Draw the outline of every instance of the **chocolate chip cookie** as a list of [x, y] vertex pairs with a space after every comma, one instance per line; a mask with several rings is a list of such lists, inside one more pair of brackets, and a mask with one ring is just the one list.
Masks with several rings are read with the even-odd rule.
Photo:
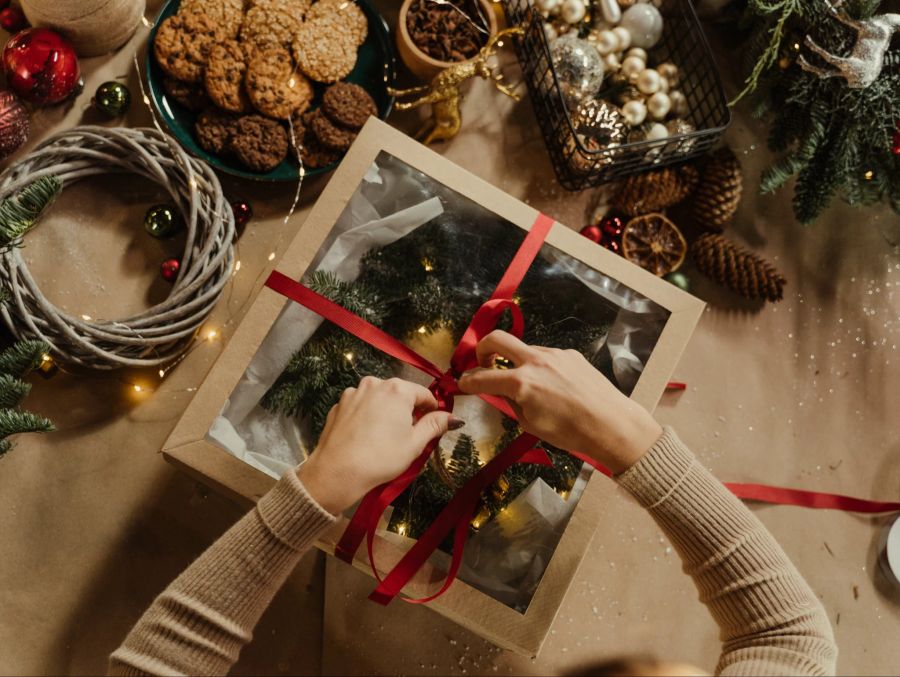
[[237, 115], [212, 107], [205, 110], [199, 114], [195, 123], [195, 132], [198, 143], [205, 151], [218, 155], [229, 151], [239, 118]]
[[375, 102], [366, 90], [360, 86], [352, 83], [338, 82], [328, 88], [323, 95], [321, 107], [325, 114], [334, 122], [346, 128], [357, 130], [361, 128], [370, 116], [377, 116], [378, 111]]
[[284, 128], [279, 122], [267, 118], [261, 115], [254, 114], [241, 117], [236, 124], [230, 146], [239, 160], [250, 169], [259, 172], [269, 172], [284, 160], [288, 152], [288, 141], [287, 134]]
[[243, 18], [243, 0], [182, 0], [179, 7], [178, 13], [202, 13], [206, 15], [217, 24], [226, 38], [237, 38]]
[[188, 83], [202, 83], [204, 70], [211, 47], [223, 39], [222, 31], [213, 20], [203, 13], [195, 12], [179, 13], [164, 20], [160, 25], [154, 41], [154, 53], [161, 68], [170, 76]]
[[259, 52], [251, 61], [246, 74], [246, 91], [253, 106], [260, 112], [268, 116], [286, 120], [296, 113], [306, 111], [313, 97], [313, 90], [311, 84], [296, 68], [289, 52], [279, 46]]
[[166, 75], [163, 79], [163, 87], [167, 97], [173, 100], [191, 112], [197, 112], [206, 108], [211, 104], [208, 96], [204, 87], [193, 84], [186, 83]]
[[356, 130], [350, 130], [339, 126], [335, 124], [323, 113], [321, 109], [317, 109], [311, 117], [309, 123], [308, 129], [322, 145], [333, 150], [341, 152], [346, 151], [351, 145], [357, 134]]
[[244, 87], [244, 79], [247, 68], [248, 60], [247, 50], [235, 40], [227, 40], [212, 47], [206, 67], [205, 76], [206, 90], [210, 98], [216, 105], [225, 110], [238, 113], [249, 112], [252, 107]]

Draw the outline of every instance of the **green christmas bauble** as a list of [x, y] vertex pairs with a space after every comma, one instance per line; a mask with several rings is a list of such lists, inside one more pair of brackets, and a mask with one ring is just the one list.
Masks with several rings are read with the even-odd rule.
[[108, 81], [100, 85], [96, 91], [94, 98], [94, 104], [101, 112], [111, 118], [117, 117], [122, 115], [128, 110], [131, 100], [131, 95], [129, 90], [124, 84], [114, 81]]
[[146, 213], [144, 219], [144, 226], [146, 231], [155, 238], [165, 238], [170, 236], [177, 232], [181, 227], [181, 217], [171, 205], [157, 205], [150, 208]]
[[686, 292], [689, 291], [690, 285], [689, 278], [684, 273], [675, 271], [677, 272], [672, 272], [664, 276], [664, 279]]

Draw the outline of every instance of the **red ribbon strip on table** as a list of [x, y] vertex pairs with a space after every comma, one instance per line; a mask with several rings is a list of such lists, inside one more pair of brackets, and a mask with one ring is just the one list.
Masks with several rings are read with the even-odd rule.
[[[397, 596], [450, 532], [454, 532], [451, 563], [442, 587], [434, 594], [420, 599], [403, 599], [412, 603], [428, 602], [443, 594], [450, 586], [458, 573], [470, 523], [483, 491], [513, 464], [522, 462], [552, 465], [544, 450], [536, 447], [540, 440], [524, 432], [483, 467], [457, 492], [434, 521], [383, 579], [374, 564], [374, 541], [379, 520], [386, 508], [414, 481], [437, 446], [438, 439], [429, 443], [408, 469], [395, 479], [374, 489], [363, 498], [338, 544], [335, 555], [350, 563], [365, 538], [371, 567], [378, 585], [369, 598], [385, 605]], [[460, 394], [456, 378], [477, 365], [476, 344], [493, 330], [505, 310], [511, 311], [513, 323], [509, 332], [520, 338], [525, 328], [521, 310], [511, 299], [540, 249], [553, 223], [549, 217], [539, 214], [489, 299], [476, 312], [453, 353], [450, 369], [444, 371], [397, 339], [323, 296], [274, 270], [265, 285], [305, 307], [383, 352], [420, 370], [434, 378], [429, 388], [436, 398], [441, 410], [452, 411], [455, 395]], [[751, 484], [725, 484], [740, 499], [787, 505], [868, 513], [900, 511], [900, 503], [875, 502], [844, 496]], [[516, 418], [506, 399], [481, 394], [482, 399], [508, 416]], [[610, 471], [582, 453], [570, 451], [571, 455], [609, 476]]]

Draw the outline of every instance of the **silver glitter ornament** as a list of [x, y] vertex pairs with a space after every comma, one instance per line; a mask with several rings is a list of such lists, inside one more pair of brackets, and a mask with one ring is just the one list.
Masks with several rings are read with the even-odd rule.
[[[684, 138], [674, 138], [666, 145], [665, 152], [667, 155], [678, 154], [687, 154], [692, 151], [697, 141], [696, 137], [688, 137]], [[696, 131], [694, 126], [682, 119], [674, 119], [665, 124], [670, 136], [671, 137], [679, 137], [683, 135], [690, 134]]]
[[582, 100], [591, 98], [598, 90], [604, 79], [604, 65], [601, 57], [591, 43], [577, 37], [573, 32], [559, 38], [553, 42], [551, 49], [552, 61], [566, 105], [571, 110], [575, 110]]
[[873, 16], [864, 20], [855, 20], [838, 11], [844, 0], [826, 1], [828, 10], [836, 20], [853, 30], [856, 34], [856, 41], [849, 55], [845, 57], [832, 54], [820, 46], [807, 34], [804, 44], [832, 68], [812, 65], [803, 54], [798, 57], [798, 62], [802, 69], [821, 78], [842, 77], [846, 80], [849, 88], [858, 89], [866, 88], [875, 82], [881, 72], [894, 33], [900, 30], [900, 14], [887, 13]]

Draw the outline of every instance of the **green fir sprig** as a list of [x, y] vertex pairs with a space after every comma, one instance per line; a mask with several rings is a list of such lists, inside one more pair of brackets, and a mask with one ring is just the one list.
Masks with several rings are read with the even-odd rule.
[[[900, 66], [896, 46], [889, 52], [877, 81], [865, 88], [850, 88], [842, 77], [822, 77], [802, 69], [796, 58], [801, 54], [812, 63], [823, 63], [803, 44], [807, 35], [832, 54], [847, 54], [857, 39], [854, 31], [837, 20], [824, 0], [748, 0], [744, 23], [751, 31], [748, 47], [756, 50], [754, 65], [741, 92], [733, 103], [753, 94], [755, 113], [770, 122], [768, 145], [778, 158], [761, 176], [761, 191], [771, 193], [796, 178], [793, 202], [794, 213], [801, 223], [812, 223], [836, 196], [852, 204], [868, 205], [885, 201], [900, 213], [900, 157], [892, 153], [892, 138], [900, 117]], [[879, 12], [880, 0], [849, 0], [838, 10], [860, 20]]]
[[22, 237], [35, 226], [42, 213], [56, 198], [62, 192], [62, 182], [57, 176], [47, 175], [39, 178], [12, 196], [0, 201], [0, 249], [15, 246]]

